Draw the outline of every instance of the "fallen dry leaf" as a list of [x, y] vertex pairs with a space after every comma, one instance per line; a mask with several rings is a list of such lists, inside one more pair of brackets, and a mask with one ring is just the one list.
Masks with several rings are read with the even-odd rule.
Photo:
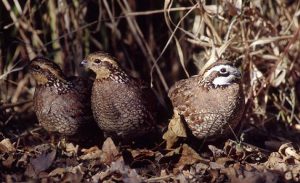
[[28, 153], [24, 153], [21, 158], [17, 161], [16, 166], [19, 167], [25, 167], [29, 162], [28, 158], [29, 160], [29, 157]]
[[28, 164], [28, 165], [24, 173], [25, 175], [32, 178], [37, 177], [38, 177], [38, 173], [36, 173], [34, 169], [32, 164]]
[[270, 169], [273, 169], [285, 172], [288, 168], [286, 163], [284, 161], [280, 154], [277, 152], [272, 152], [269, 157], [268, 161], [266, 163], [265, 161], [265, 166]]
[[[62, 176], [68, 173], [71, 173], [76, 175], [80, 177], [82, 177], [84, 173], [85, 169], [82, 164], [80, 164], [74, 167], [65, 167], [63, 168], [59, 167], [51, 171], [48, 176], [51, 177], [58, 176]], [[80, 180], [76, 180], [76, 182], [80, 182]]]
[[179, 137], [187, 137], [186, 132], [184, 125], [181, 120], [180, 116], [176, 110], [174, 110], [174, 115], [172, 119], [171, 119], [169, 123], [167, 132], [164, 133], [163, 138], [166, 142], [167, 143], [166, 148], [168, 149], [172, 148], [172, 147], [177, 141]]
[[282, 145], [281, 145], [278, 151], [283, 157], [292, 157], [296, 159], [296, 160], [300, 160], [300, 156], [299, 151], [297, 154], [297, 152], [294, 147], [293, 147], [291, 143], [286, 143]]
[[299, 182], [300, 180], [300, 167], [299, 165], [297, 166], [293, 166], [290, 171], [285, 172], [285, 176], [284, 174], [286, 180], [290, 181]]
[[42, 171], [46, 170], [50, 167], [54, 160], [56, 155], [56, 150], [54, 149], [49, 152], [44, 152], [36, 157], [34, 158], [30, 158], [30, 163], [36, 174], [37, 174]]
[[155, 156], [155, 152], [151, 151], [153, 150], [141, 149], [135, 149], [130, 151], [132, 155], [132, 157], [136, 159], [136, 158], [141, 157], [151, 157]]
[[81, 150], [84, 154], [79, 157], [80, 159], [85, 160], [97, 159], [100, 158], [102, 153], [104, 153], [96, 146], [94, 146], [88, 149], [83, 149]]
[[7, 159], [6, 159], [2, 161], [2, 165], [7, 168], [11, 168], [13, 163], [14, 163], [16, 159], [14, 158], [12, 154], [10, 154]]
[[70, 157], [77, 154], [78, 152], [78, 150], [79, 146], [77, 145], [72, 144], [74, 143], [65, 143], [65, 149], [64, 147], [65, 153], [66, 155]]
[[296, 182], [300, 182], [300, 162], [296, 159], [298, 154], [297, 154], [295, 149], [294, 148], [291, 143], [288, 143], [284, 144], [280, 147], [278, 152], [272, 152], [269, 157], [267, 162], [264, 163], [265, 167], [269, 169], [274, 170], [281, 172], [285, 172], [284, 173], [285, 180]]
[[279, 177], [277, 174], [267, 170], [264, 170], [260, 171], [254, 168], [249, 165], [245, 166], [243, 166], [239, 163], [236, 163], [232, 166], [224, 169], [220, 172], [225, 172], [228, 177], [232, 183], [239, 183], [243, 182], [250, 183], [255, 183], [259, 182], [270, 183], [278, 182], [279, 178]]
[[52, 176], [61, 175], [61, 176], [68, 170], [66, 168], [62, 168], [58, 167], [60, 168], [56, 168], [49, 173], [48, 176]]
[[229, 157], [228, 157], [224, 156], [226, 157], [221, 157], [216, 160], [215, 162], [216, 164], [215, 163], [216, 168], [217, 166], [221, 167], [218, 169], [221, 169], [228, 166], [229, 165], [234, 163], [235, 161], [235, 160]]
[[[92, 182], [104, 182], [104, 178], [105, 179], [110, 176], [110, 180], [107, 182], [117, 182], [134, 183], [138, 183], [142, 182], [142, 178], [137, 173], [135, 169], [131, 169], [129, 166], [125, 165], [125, 163], [122, 157], [121, 157], [116, 160], [117, 161], [112, 162], [110, 166], [104, 171], [99, 172], [96, 174], [92, 176]], [[110, 175], [115, 175], [113, 176]]]
[[111, 166], [110, 171], [115, 172], [116, 172], [120, 173], [122, 177], [121, 180], [126, 183], [138, 183], [142, 182], [142, 178], [138, 174], [135, 169], [131, 169], [129, 166], [125, 165], [123, 158], [119, 158], [117, 161], [113, 162], [112, 162]]
[[64, 183], [70, 183], [70, 182], [74, 183], [78, 183], [82, 182], [83, 175], [82, 172], [77, 171], [76, 173], [71, 173], [69, 172], [65, 173], [64, 177], [63, 177], [61, 182]]
[[245, 143], [239, 143], [235, 141], [228, 139], [230, 140], [227, 140], [223, 149], [226, 155], [227, 155], [236, 160], [242, 160], [253, 163], [255, 162], [259, 162], [265, 159], [266, 159], [266, 155], [263, 153], [264, 151], [256, 146]]
[[102, 151], [106, 153], [110, 154], [114, 156], [116, 156], [120, 153], [119, 152], [112, 139], [110, 138], [111, 137], [107, 138], [104, 142], [102, 146]]
[[112, 139], [110, 137], [106, 139], [103, 144], [102, 148], [102, 152], [100, 156], [101, 156], [100, 159], [101, 162], [109, 165], [110, 163], [114, 161], [116, 157], [120, 154]]
[[177, 156], [175, 155], [180, 155], [180, 154], [182, 147], [181, 146], [177, 148], [172, 150], [166, 154], [165, 154], [163, 158]]
[[0, 142], [0, 152], [8, 153], [9, 152], [15, 152], [15, 150], [16, 150], [14, 146], [11, 142], [10, 139], [6, 138], [4, 139]]
[[82, 151], [84, 154], [80, 156], [80, 159], [84, 160], [99, 159], [100, 159], [101, 162], [109, 165], [119, 154], [119, 152], [117, 148], [111, 138], [107, 138], [103, 144], [102, 149], [101, 151], [97, 146], [92, 147], [88, 149], [82, 149]]
[[213, 155], [215, 159], [219, 157], [226, 155], [225, 154], [224, 150], [222, 150], [213, 145], [208, 145], [208, 147], [213, 154]]
[[105, 170], [107, 171], [103, 171], [99, 172], [96, 174], [92, 176], [92, 181], [93, 183], [97, 183], [101, 181], [110, 175], [111, 175], [111, 171], [110, 173], [109, 169]]
[[175, 164], [175, 168], [173, 170], [174, 174], [176, 174], [181, 170], [187, 165], [192, 165], [197, 163], [198, 162], [205, 163], [203, 164], [208, 164], [209, 162], [209, 161], [204, 159], [193, 149], [186, 144], [183, 144], [181, 148], [181, 155], [179, 161]]

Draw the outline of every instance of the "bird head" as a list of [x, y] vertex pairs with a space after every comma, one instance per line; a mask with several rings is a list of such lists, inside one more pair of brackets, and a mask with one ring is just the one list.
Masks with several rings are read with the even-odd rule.
[[38, 85], [42, 85], [54, 80], [58, 80], [65, 81], [65, 76], [59, 66], [52, 61], [48, 60], [47, 58], [41, 57], [36, 57], [30, 62], [28, 68], [29, 68], [29, 72], [33, 77], [36, 81]]
[[226, 86], [235, 83], [239, 83], [241, 80], [241, 73], [238, 68], [234, 66], [231, 62], [227, 61], [217, 61], [217, 62], [213, 64], [205, 70], [202, 76], [203, 80], [202, 79], [203, 82], [212, 84], [215, 87], [222, 86]]
[[119, 65], [117, 59], [104, 52], [96, 52], [88, 55], [81, 63], [81, 65], [82, 65], [96, 73], [96, 78], [108, 78], [112, 71], [117, 70], [119, 69]]

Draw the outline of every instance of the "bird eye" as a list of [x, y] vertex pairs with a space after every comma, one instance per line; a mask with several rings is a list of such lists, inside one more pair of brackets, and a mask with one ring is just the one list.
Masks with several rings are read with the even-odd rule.
[[33, 65], [30, 67], [34, 70], [39, 70], [41, 68], [37, 65]]
[[100, 59], [96, 59], [95, 58], [94, 63], [98, 64], [102, 61]]
[[222, 73], [226, 73], [227, 72], [225, 68], [221, 68], [220, 72]]

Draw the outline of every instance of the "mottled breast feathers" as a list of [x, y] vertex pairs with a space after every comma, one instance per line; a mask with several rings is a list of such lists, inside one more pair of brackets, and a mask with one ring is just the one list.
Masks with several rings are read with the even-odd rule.
[[229, 124], [233, 130], [235, 128], [242, 116], [244, 108], [244, 97], [241, 82], [241, 75], [237, 68], [232, 65], [230, 62], [220, 61], [207, 68], [203, 74], [194, 76], [193, 77], [176, 82], [172, 88], [169, 91], [168, 95], [172, 102], [175, 112], [178, 112], [184, 119], [194, 136], [200, 139], [217, 136], [221, 134], [225, 134], [230, 132]]
[[92, 107], [94, 116], [100, 128], [109, 135], [116, 136], [123, 138], [135, 138], [146, 134], [150, 132], [155, 128], [156, 114], [155, 101], [156, 101], [153, 93], [150, 88], [138, 80], [133, 78], [124, 71], [120, 66], [117, 60], [106, 53], [100, 52], [89, 54], [81, 63], [96, 73], [96, 78], [93, 85], [92, 96]]
[[29, 71], [37, 83], [33, 101], [34, 101], [34, 109], [38, 119], [42, 126], [47, 130], [53, 132], [58, 132], [64, 135], [73, 135], [79, 131], [83, 125], [85, 125], [92, 121], [92, 115], [90, 103], [90, 99], [92, 82], [88, 80], [74, 76], [69, 78], [64, 75], [58, 65], [48, 59], [41, 57], [37, 57], [30, 62]]

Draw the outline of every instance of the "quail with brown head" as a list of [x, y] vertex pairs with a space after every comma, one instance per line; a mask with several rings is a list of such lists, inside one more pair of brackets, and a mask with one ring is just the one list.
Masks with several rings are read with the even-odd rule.
[[57, 132], [63, 135], [67, 135], [68, 136], [73, 135], [91, 124], [93, 120], [90, 104], [91, 87], [92, 83], [82, 78], [76, 77], [66, 77], [58, 65], [48, 59], [41, 57], [37, 57], [31, 61], [29, 65], [29, 73], [32, 75], [36, 82], [36, 87], [33, 100], [35, 113], [41, 125], [49, 132]]
[[156, 116], [155, 105], [153, 100], [154, 96], [151, 89], [138, 80], [133, 78], [124, 71], [118, 63], [117, 59], [104, 52], [97, 52], [88, 55], [81, 63], [93, 71], [96, 75], [92, 90], [92, 108], [94, 117], [100, 128], [108, 135], [125, 139], [131, 139], [148, 134], [155, 128]]
[[223, 60], [218, 60], [210, 66], [201, 74], [176, 82], [172, 88], [170, 89], [168, 94], [174, 108], [174, 112], [178, 113], [183, 118], [193, 135], [199, 139], [212, 139], [220, 137], [230, 133], [231, 129], [230, 128], [234, 129], [242, 118], [245, 105], [244, 96], [241, 81], [241, 73], [231, 62]]

